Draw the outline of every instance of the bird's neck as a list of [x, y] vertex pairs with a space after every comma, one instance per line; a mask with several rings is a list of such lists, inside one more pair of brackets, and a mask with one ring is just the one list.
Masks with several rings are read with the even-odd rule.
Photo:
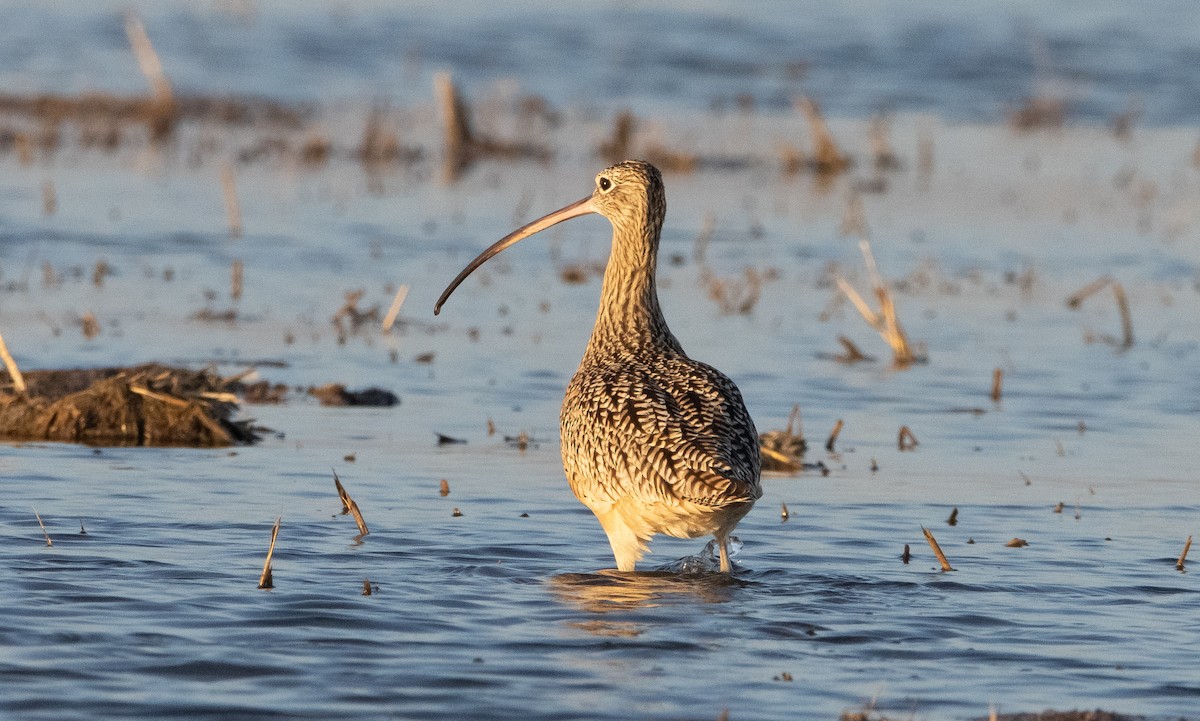
[[660, 307], [655, 282], [657, 262], [657, 229], [642, 231], [635, 243], [614, 238], [613, 248], [606, 268], [597, 318], [586, 355], [592, 356], [631, 352], [641, 355], [651, 351], [683, 353], [678, 342], [668, 328]]

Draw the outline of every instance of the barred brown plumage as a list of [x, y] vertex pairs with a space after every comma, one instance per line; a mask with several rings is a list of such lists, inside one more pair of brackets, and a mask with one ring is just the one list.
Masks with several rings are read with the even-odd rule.
[[632, 571], [656, 533], [691, 539], [712, 533], [719, 542], [721, 571], [729, 573], [728, 535], [761, 495], [758, 436], [737, 386], [720, 371], [688, 357], [662, 317], [655, 282], [658, 246], [666, 209], [664, 185], [658, 169], [642, 161], [625, 161], [600, 172], [592, 195], [518, 229], [484, 251], [453, 280], [436, 303], [435, 313], [468, 275], [493, 256], [522, 239], [572, 217], [594, 212], [606, 216], [614, 226], [613, 238], [595, 326], [580, 366], [567, 388], [560, 419], [563, 464], [572, 492], [597, 516], [609, 539], [619, 570]]

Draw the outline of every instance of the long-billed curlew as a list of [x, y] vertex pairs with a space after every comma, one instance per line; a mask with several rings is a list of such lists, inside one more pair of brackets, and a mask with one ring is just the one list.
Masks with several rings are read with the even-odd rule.
[[575, 496], [597, 516], [609, 539], [619, 571], [632, 571], [656, 533], [689, 539], [714, 534], [719, 546], [721, 571], [730, 572], [728, 535], [761, 495], [759, 446], [756, 432], [737, 386], [718, 370], [689, 358], [665, 323], [658, 300], [655, 279], [658, 246], [666, 208], [664, 186], [658, 169], [642, 161], [624, 161], [597, 174], [593, 194], [520, 228], [486, 249], [451, 282], [435, 305], [435, 314], [460, 283], [483, 263], [520, 240], [570, 218], [595, 212], [609, 219], [614, 231], [595, 327], [580, 365], [568, 387], [561, 410], [561, 450], [566, 475]]

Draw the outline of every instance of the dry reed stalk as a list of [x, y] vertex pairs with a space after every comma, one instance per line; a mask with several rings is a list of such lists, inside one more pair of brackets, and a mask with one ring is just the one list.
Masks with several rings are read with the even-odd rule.
[[858, 362], [875, 360], [863, 353], [852, 340], [840, 334], [837, 339], [839, 343], [844, 347], [846, 353], [836, 354], [832, 357], [836, 362], [847, 364], [853, 364]]
[[231, 271], [231, 298], [236, 301], [242, 297], [244, 286], [244, 264], [242, 260], [238, 259], [232, 262]]
[[52, 181], [48, 180], [42, 184], [43, 211], [44, 215], [49, 216], [55, 214], [57, 207], [57, 199], [55, 186]]
[[818, 106], [812, 99], [805, 96], [795, 100], [794, 104], [797, 110], [805, 116], [810, 128], [813, 144], [813, 168], [820, 173], [835, 173], [844, 170], [849, 164], [849, 158], [841, 153], [822, 115]]
[[243, 230], [241, 210], [236, 190], [236, 180], [233, 166], [227, 162], [222, 165], [221, 181], [229, 227], [230, 236], [234, 238], [241, 238]]
[[888, 136], [889, 124], [887, 117], [881, 114], [876, 114], [871, 118], [869, 136], [875, 168], [882, 170], [899, 168], [899, 161], [892, 147]]
[[991, 398], [994, 403], [999, 403], [1001, 399], [1002, 395], [1003, 372], [1002, 368], [996, 368], [993, 373], [993, 381], [992, 385]]
[[154, 392], [142, 386], [130, 384], [128, 387], [130, 391], [139, 395], [146, 397], [181, 408], [185, 408], [190, 405], [190, 402], [179, 398]]
[[786, 432], [789, 437], [798, 436], [803, 436], [803, 430], [802, 421], [800, 413], [800, 406], [798, 403], [794, 405], [789, 417]]
[[465, 103], [449, 73], [439, 73], [434, 76], [435, 94], [443, 121], [443, 139], [445, 156], [444, 163], [449, 178], [455, 177], [467, 164], [473, 141]]
[[1121, 350], [1127, 350], [1135, 344], [1131, 313], [1127, 296], [1121, 283], [1110, 276], [1101, 276], [1067, 298], [1066, 305], [1072, 309], [1078, 309], [1083, 301], [1107, 287], [1111, 287], [1121, 320], [1122, 328], [1122, 336], [1119, 342], [1106, 335], [1101, 339], [1116, 346]]
[[369, 530], [365, 522], [356, 502], [351, 498], [341, 483], [335, 471], [334, 476], [335, 486], [341, 501], [343, 505], [342, 514], [352, 514], [359, 531], [361, 537], [369, 534]]
[[616, 163], [631, 157], [632, 140], [636, 124], [636, 117], [628, 110], [621, 110], [614, 119], [613, 131], [610, 139], [603, 141], [599, 147], [599, 154], [602, 158], [611, 163]]
[[271, 563], [275, 546], [281, 523], [281, 517], [277, 517], [272, 530], [269, 548], [259, 580], [258, 588], [263, 589], [268, 589], [273, 588], [273, 576]]
[[140, 19], [132, 10], [126, 13], [125, 29], [127, 38], [134, 53], [140, 69], [150, 83], [156, 99], [163, 105], [171, 105], [173, 101], [173, 93], [159, 57], [149, 38], [144, 25]]
[[941, 566], [942, 571], [945, 572], [956, 570], [950, 564], [941, 549], [933, 535], [930, 531], [922, 526], [921, 529], [926, 539], [938, 560]]
[[898, 449], [904, 451], [913, 450], [919, 443], [912, 431], [906, 425], [902, 425], [899, 430], [898, 435]]
[[833, 452], [835, 443], [844, 425], [843, 419], [838, 419], [833, 427], [825, 445], [825, 447], [828, 452]]
[[404, 303], [410, 288], [408, 284], [403, 284], [397, 290], [390, 307], [382, 322], [382, 332], [387, 334], [393, 326]]
[[48, 547], [52, 547], [53, 543], [43, 522], [39, 513], [34, 509], [36, 518], [43, 533]]
[[1071, 309], [1078, 309], [1084, 300], [1098, 292], [1114, 281], [1110, 276], [1103, 276], [1088, 284], [1067, 298], [1066, 305]]
[[1185, 563], [1188, 552], [1189, 552], [1192, 541], [1192, 537], [1190, 534], [1186, 540], [1185, 545], [1176, 565], [1177, 570], [1182, 571], [1185, 569]]
[[893, 364], [897, 367], [906, 367], [918, 359], [913, 351], [899, 322], [891, 294], [879, 273], [868, 241], [865, 237], [860, 239], [860, 247], [879, 305], [879, 310], [875, 312], [844, 278], [839, 275], [835, 278], [838, 286], [859, 312], [867, 323], [878, 332], [893, 351]]
[[26, 385], [23, 377], [15, 361], [11, 355], [3, 338], [0, 334], [0, 356], [12, 380], [14, 390], [18, 393], [26, 393]]
[[1131, 348], [1134, 344], [1134, 339], [1131, 314], [1127, 298], [1122, 285], [1118, 282], [1114, 281], [1112, 285], [1113, 292], [1121, 319], [1122, 327], [1122, 339], [1119, 347], [1122, 351]]
[[90, 340], [99, 335], [101, 331], [101, 327], [95, 315], [89, 311], [82, 316], [79, 321], [83, 335], [86, 340]]
[[693, 249], [693, 260], [698, 263], [703, 263], [705, 259], [707, 246], [715, 231], [717, 218], [714, 213], [710, 212], [705, 215], [701, 229], [694, 242]]
[[870, 237], [864, 208], [860, 193], [852, 190], [848, 194], [847, 201], [839, 228], [839, 233], [844, 236], [857, 236], [864, 239]]

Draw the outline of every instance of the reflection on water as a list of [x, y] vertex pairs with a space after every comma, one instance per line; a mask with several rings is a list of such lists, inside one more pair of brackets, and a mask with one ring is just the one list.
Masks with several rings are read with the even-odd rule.
[[553, 576], [547, 581], [556, 599], [588, 612], [601, 614], [614, 611], [656, 607], [666, 605], [713, 604], [726, 603], [746, 583], [735, 576], [714, 572], [680, 574], [669, 571], [636, 572], [630, 573], [607, 569], [588, 574], [570, 573]]

